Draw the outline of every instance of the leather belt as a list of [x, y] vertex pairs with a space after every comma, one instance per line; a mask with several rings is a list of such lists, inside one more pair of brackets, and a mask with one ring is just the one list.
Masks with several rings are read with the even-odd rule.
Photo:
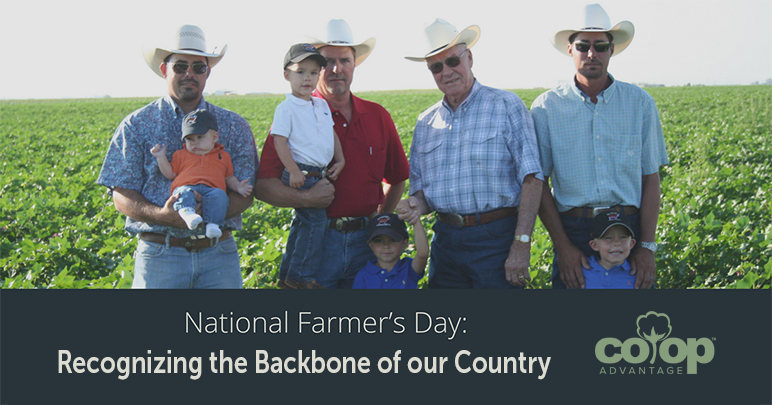
[[618, 205], [614, 206], [588, 207], [576, 207], [560, 214], [575, 217], [594, 218], [597, 214], [608, 211], [622, 211], [626, 215], [632, 215], [638, 213], [639, 209], [634, 206], [625, 206]]
[[348, 232], [361, 230], [367, 227], [368, 220], [373, 218], [376, 214], [376, 212], [366, 217], [344, 217], [333, 219], [329, 219], [328, 228], [342, 232]]
[[[192, 237], [190, 238], [185, 238], [169, 237], [169, 245], [173, 247], [182, 247], [191, 252], [196, 252], [211, 247], [216, 246], [215, 239], [209, 239], [205, 237], [201, 238]], [[165, 245], [167, 236], [168, 235], [148, 232], [144, 232], [139, 235], [139, 239], [149, 242]], [[229, 239], [232, 235], [230, 230], [222, 230], [222, 236], [218, 239], [222, 241]]]
[[452, 213], [438, 213], [438, 219], [442, 222], [455, 227], [464, 227], [482, 225], [497, 220], [506, 218], [517, 215], [518, 211], [518, 207], [507, 207], [479, 214], [463, 215]]
[[320, 171], [307, 171], [303, 170], [302, 172], [306, 177], [317, 178], [321, 178], [326, 177], [326, 171], [318, 172]]

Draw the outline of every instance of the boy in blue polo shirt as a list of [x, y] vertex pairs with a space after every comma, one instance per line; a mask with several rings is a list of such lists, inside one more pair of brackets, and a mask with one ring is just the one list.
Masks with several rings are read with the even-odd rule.
[[630, 274], [630, 265], [626, 259], [635, 243], [634, 234], [626, 216], [616, 211], [607, 211], [598, 214], [592, 221], [590, 231], [592, 239], [589, 243], [592, 249], [596, 251], [597, 255], [589, 257], [590, 270], [583, 269], [586, 286], [585, 288], [602, 289], [630, 289], [634, 288], [636, 277]]
[[376, 260], [369, 261], [366, 265], [355, 277], [353, 288], [358, 289], [416, 289], [418, 282], [423, 276], [429, 255], [429, 246], [427, 236], [420, 219], [416, 219], [413, 224], [415, 238], [416, 258], [405, 257], [401, 258], [402, 253], [409, 243], [409, 235], [404, 221], [400, 220], [396, 214], [388, 213], [377, 215], [368, 222], [369, 236], [368, 244], [376, 256]]

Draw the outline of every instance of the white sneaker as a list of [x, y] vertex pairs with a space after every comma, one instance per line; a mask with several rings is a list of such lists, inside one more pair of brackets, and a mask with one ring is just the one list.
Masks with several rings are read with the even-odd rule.
[[206, 225], [206, 237], [211, 239], [213, 238], [217, 238], [223, 235], [218, 225], [211, 223], [210, 223]]

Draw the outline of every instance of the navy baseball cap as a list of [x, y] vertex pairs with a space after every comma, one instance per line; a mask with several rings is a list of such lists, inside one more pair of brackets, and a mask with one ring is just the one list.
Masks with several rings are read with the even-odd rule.
[[623, 226], [629, 230], [631, 237], [635, 237], [634, 233], [631, 227], [627, 216], [617, 211], [604, 211], [595, 216], [591, 224], [590, 229], [591, 238], [596, 239], [601, 238], [605, 233], [609, 229], [613, 226]]
[[396, 241], [401, 241], [409, 237], [405, 222], [399, 219], [398, 215], [391, 213], [387, 213], [378, 215], [377, 215], [371, 219], [368, 225], [369, 236], [368, 243], [374, 238], [380, 235], [385, 235], [389, 236]]
[[216, 131], [218, 130], [216, 117], [210, 111], [203, 109], [197, 109], [189, 113], [183, 118], [182, 125], [182, 140], [189, 135], [204, 135], [211, 129]]
[[291, 46], [284, 59], [284, 66], [285, 70], [291, 63], [298, 63], [310, 57], [311, 57], [317, 61], [321, 67], [325, 67], [327, 64], [326, 58], [320, 54], [318, 50], [313, 45], [305, 43], [300, 43]]

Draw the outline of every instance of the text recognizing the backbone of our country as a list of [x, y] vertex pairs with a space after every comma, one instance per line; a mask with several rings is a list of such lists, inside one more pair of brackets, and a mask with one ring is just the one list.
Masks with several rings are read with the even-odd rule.
[[[139, 355], [97, 357], [64, 349], [58, 350], [57, 367], [59, 374], [115, 374], [121, 381], [138, 374], [181, 374], [198, 381], [205, 373], [218, 374], [321, 374], [366, 374], [375, 372], [383, 374], [415, 373], [440, 374], [447, 372], [534, 375], [540, 380], [546, 378], [551, 358], [528, 356], [522, 351], [498, 356], [476, 355], [468, 348], [461, 348], [446, 356], [422, 356], [419, 349], [410, 354], [398, 348], [386, 356], [342, 356], [317, 350], [294, 350], [289, 356], [284, 349], [280, 357], [262, 347], [247, 355], [221, 350], [207, 351], [204, 356], [178, 356], [168, 349], [160, 353], [149, 350]], [[399, 335], [409, 331], [417, 335], [430, 334], [451, 341], [466, 333], [464, 317], [437, 316], [420, 310], [407, 317], [391, 313], [370, 317], [346, 316], [317, 316], [310, 312], [300, 312], [291, 316], [288, 310], [279, 315], [271, 317], [254, 317], [236, 316], [232, 313], [209, 314], [185, 312], [185, 333], [203, 335], [289, 334], [306, 335], [360, 335], [389, 333]]]

